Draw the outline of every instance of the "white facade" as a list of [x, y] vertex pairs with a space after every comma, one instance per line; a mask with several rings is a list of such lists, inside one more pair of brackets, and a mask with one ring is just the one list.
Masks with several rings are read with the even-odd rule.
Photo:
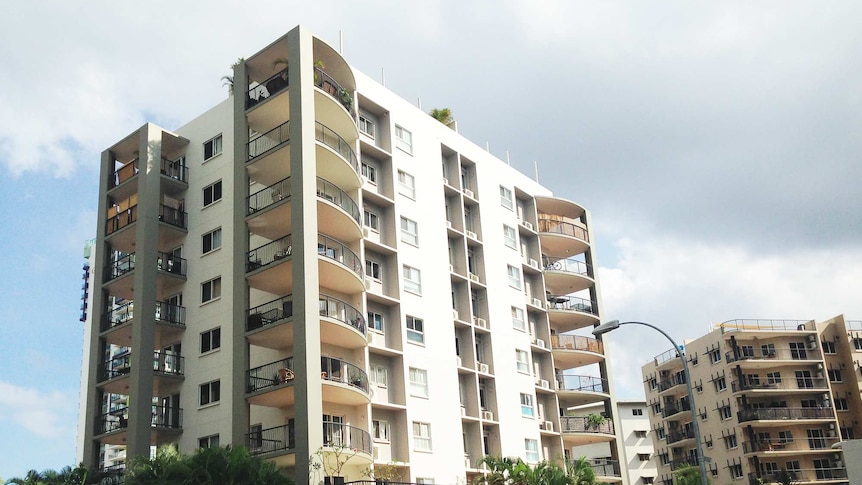
[[[126, 442], [129, 455], [143, 454], [157, 443], [176, 442], [184, 453], [201, 446], [242, 444], [313, 484], [326, 472], [357, 480], [372, 465], [395, 464], [402, 481], [456, 483], [483, 472], [478, 465], [484, 455], [518, 456], [530, 462], [563, 459], [574, 446], [603, 441], [613, 461], [621, 454], [619, 435], [608, 429], [590, 429], [565, 409], [598, 402], [612, 421], [617, 415], [603, 345], [588, 332], [601, 318], [600, 294], [593, 270], [594, 255], [590, 215], [579, 205], [553, 196], [548, 190], [352, 68], [331, 48], [299, 27], [235, 67], [235, 95], [172, 133], [148, 124], [104, 152], [99, 234], [94, 266], [105, 278], [93, 304], [100, 308], [89, 347], [92, 362], [113, 344], [130, 350], [132, 366], [112, 373], [113, 360], [87, 374], [83, 459], [94, 462], [102, 446]], [[602, 481], [626, 483], [617, 465], [603, 465]], [[108, 409], [110, 393], [130, 396], [128, 409]], [[115, 297], [135, 307], [129, 319], [117, 319]], [[322, 462], [322, 470], [309, 476], [308, 457]], [[142, 360], [153, 351], [153, 367], [133, 365]], [[339, 444], [353, 450], [338, 456]]]

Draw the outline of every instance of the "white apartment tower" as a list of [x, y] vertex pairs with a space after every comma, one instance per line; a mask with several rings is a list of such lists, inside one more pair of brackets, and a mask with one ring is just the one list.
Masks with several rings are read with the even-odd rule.
[[[349, 66], [337, 51], [299, 27], [235, 66], [233, 95], [173, 133], [148, 123], [102, 153], [98, 229], [93, 258], [92, 324], [85, 387], [83, 458], [88, 465], [107, 466], [103, 453], [107, 446], [123, 446], [127, 456], [147, 455], [156, 444], [175, 443], [184, 452], [211, 445], [239, 444], [287, 469], [298, 483], [320, 483], [326, 474], [359, 481], [367, 468], [388, 463], [404, 482], [455, 484], [482, 473], [482, 456], [518, 456], [529, 462], [564, 459], [576, 445], [608, 442], [610, 460], [618, 460], [622, 450], [613, 425], [595, 428], [568, 409], [599, 402], [609, 423], [616, 417], [604, 346], [588, 332], [602, 316], [589, 213], [576, 203], [565, 201]], [[624, 483], [618, 466], [603, 465], [602, 481]]]

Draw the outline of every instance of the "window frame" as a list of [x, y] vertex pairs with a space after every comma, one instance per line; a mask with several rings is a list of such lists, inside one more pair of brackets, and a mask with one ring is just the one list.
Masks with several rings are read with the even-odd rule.
[[[368, 137], [374, 141], [375, 138], [376, 129], [375, 131], [376, 123], [371, 118], [359, 112], [357, 126], [360, 132]], [[370, 130], [367, 130], [368, 126], [370, 126]]]
[[520, 268], [512, 265], [507, 265], [508, 284], [510, 288], [514, 288], [518, 290], [522, 290], [523, 284]]
[[[514, 210], [514, 194], [512, 190], [507, 187], [500, 185], [500, 194], [501, 206], [509, 210]], [[508, 197], [505, 196], [508, 194]]]
[[380, 217], [379, 213], [375, 210], [371, 208], [367, 206], [363, 209], [363, 226], [376, 233], [379, 233], [380, 229]]
[[370, 259], [366, 257], [365, 266], [365, 276], [370, 278], [375, 281], [380, 282], [382, 281], [382, 266], [380, 262], [374, 259]]
[[[218, 156], [223, 152], [223, 134], [219, 132], [219, 134], [204, 142], [203, 145], [203, 162], [206, 162]], [[209, 150], [211, 155], [207, 156], [207, 145], [211, 145], [210, 146]]]
[[[201, 236], [201, 256], [206, 255], [222, 248], [222, 228], [218, 227], [206, 233]], [[207, 249], [207, 239], [209, 239], [209, 249]], [[217, 239], [217, 244], [215, 243]]]
[[[518, 250], [517, 230], [509, 225], [503, 224], [503, 232], [504, 244], [507, 248]], [[512, 234], [510, 239], [509, 234]]]
[[216, 379], [199, 385], [199, 406], [211, 406], [220, 403], [220, 380]]
[[521, 416], [524, 417], [535, 418], [535, 410], [533, 400], [533, 395], [526, 393], [520, 393]]
[[515, 349], [516, 357], [516, 369], [519, 373], [524, 374], [529, 374], [530, 372], [529, 352], [521, 349]]
[[219, 300], [221, 297], [221, 275], [201, 283], [201, 305]]
[[404, 284], [404, 289], [406, 292], [422, 296], [421, 270], [403, 263], [402, 268], [402, 277]]
[[399, 149], [411, 155], [413, 154], [413, 147], [412, 132], [408, 130], [397, 124], [395, 124], [394, 137], [396, 141], [395, 145]]
[[382, 313], [372, 310], [368, 310], [366, 313], [367, 328], [372, 331], [374, 331], [383, 334], [385, 333], [385, 319]]
[[[388, 366], [381, 364], [371, 364], [370, 366], [369, 379], [371, 383], [380, 388], [388, 388]], [[382, 381], [380, 380], [381, 375], [383, 376]]]
[[378, 442], [382, 442], [389, 443], [390, 441], [391, 431], [390, 426], [388, 421], [380, 419], [372, 419], [372, 430], [371, 434], [374, 441]]
[[399, 188], [398, 193], [412, 200], [416, 200], [416, 190], [415, 177], [411, 174], [405, 171], [399, 169], [397, 172], [397, 180]]
[[413, 443], [414, 451], [423, 452], [433, 452], [433, 447], [431, 431], [431, 424], [426, 422], [416, 421], [412, 421], [413, 435]]
[[221, 348], [221, 327], [219, 326], [200, 333], [199, 346], [200, 354], [205, 355], [216, 351]]
[[223, 183], [222, 178], [202, 188], [203, 199], [202, 208], [206, 208], [222, 200], [223, 196]]
[[[414, 367], [408, 367], [408, 381], [410, 388], [410, 396], [426, 399], [430, 397], [430, 393], [428, 383], [428, 375], [427, 370]], [[414, 380], [414, 375], [418, 377], [422, 376], [422, 380]]]
[[527, 330], [527, 326], [525, 314], [524, 310], [520, 308], [515, 306], [511, 306], [511, 316], [514, 329], [519, 331], [526, 332]]
[[218, 433], [206, 436], [198, 438], [198, 449], [209, 448], [216, 448], [220, 446], [219, 441], [219, 434]]
[[525, 438], [525, 462], [532, 463], [538, 463], [540, 459], [538, 440], [529, 438]]
[[[401, 241], [414, 246], [418, 247], [419, 243], [418, 222], [415, 221], [404, 216], [400, 216], [400, 227]], [[411, 224], [412, 226], [412, 233], [411, 230]]]
[[[407, 341], [411, 343], [424, 346], [425, 344], [424, 319], [410, 315], [405, 315], [405, 325]], [[416, 338], [411, 338], [412, 336]]]

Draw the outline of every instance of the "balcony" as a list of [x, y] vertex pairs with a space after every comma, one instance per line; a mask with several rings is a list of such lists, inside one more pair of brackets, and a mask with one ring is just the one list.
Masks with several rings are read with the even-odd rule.
[[[128, 394], [129, 384], [129, 375], [132, 368], [131, 355], [127, 353], [102, 362], [97, 368], [97, 375], [98, 381], [105, 391], [115, 394]], [[184, 358], [178, 354], [155, 351], [153, 355], [154, 395], [162, 395], [161, 390], [183, 379]]]
[[[188, 185], [188, 168], [185, 164], [185, 157], [183, 156], [176, 160], [170, 160], [165, 157], [161, 157], [161, 174], [169, 181], [175, 181], [172, 183], [180, 182], [177, 186], [183, 187]], [[163, 188], [167, 186], [164, 184]]]
[[114, 215], [107, 218], [106, 223], [106, 236], [109, 236], [133, 223], [137, 221], [137, 206], [136, 204], [129, 207], [125, 210], [119, 211]]
[[246, 313], [246, 331], [251, 333], [247, 336], [250, 344], [269, 348], [283, 350], [292, 349], [293, 335], [292, 327], [282, 329], [281, 324], [292, 323], [293, 309], [292, 295], [288, 295], [249, 309]]
[[795, 455], [806, 452], [822, 452], [825, 450], [831, 450], [831, 446], [840, 441], [840, 438], [834, 437], [817, 437], [813, 438], [769, 439], [753, 441], [746, 441], [742, 443], [744, 454], [760, 454], [779, 455], [786, 454]]
[[317, 182], [318, 210], [318, 227], [319, 231], [330, 235], [335, 238], [345, 241], [353, 241], [362, 238], [360, 211], [358, 206], [354, 199], [338, 186], [333, 183], [322, 178], [318, 177]]
[[572, 293], [586, 289], [594, 285], [591, 266], [584, 262], [573, 258], [565, 258], [551, 257], [544, 255], [542, 257], [542, 265], [544, 272], [546, 287], [550, 292], [557, 294], [567, 294]]
[[560, 402], [560, 407], [569, 407], [602, 401], [609, 398], [609, 389], [607, 380], [602, 378], [592, 376], [574, 375], [562, 373], [556, 375], [555, 379], [558, 398]]
[[551, 344], [555, 366], [561, 369], [569, 369], [599, 362], [604, 359], [602, 342], [596, 339], [582, 336], [568, 335], [551, 335]]
[[159, 210], [159, 221], [173, 227], [185, 230], [187, 227], [187, 213], [181, 210], [160, 203]]
[[684, 429], [677, 430], [670, 432], [666, 435], [666, 442], [668, 445], [679, 442], [695, 438], [695, 434], [693, 428], [682, 428]]
[[668, 418], [678, 413], [691, 410], [691, 408], [687, 401], [680, 400], [678, 401], [667, 403], [663, 406], [662, 413], [664, 419]]
[[589, 249], [589, 236], [586, 227], [574, 220], [562, 217], [553, 217], [540, 213], [538, 217], [538, 230], [543, 254], [569, 254], [574, 255], [583, 253]]
[[610, 441], [614, 439], [615, 435], [614, 421], [608, 418], [601, 424], [591, 421], [589, 417], [561, 416], [560, 421], [561, 431], [566, 446], [577, 446]]
[[[133, 177], [137, 176], [139, 172], [139, 159], [135, 158], [129, 162], [121, 165], [114, 171], [113, 176], [110, 180], [110, 188], [114, 188], [117, 187]], [[115, 165], [123, 162], [115, 161]]]
[[295, 440], [295, 429], [292, 419], [288, 424], [260, 430], [251, 430], [245, 436], [245, 444], [251, 455], [256, 456], [264, 455], [268, 458], [275, 458], [276, 465], [280, 467], [290, 466], [295, 463], [295, 457], [292, 457], [279, 459], [275, 457], [294, 453], [296, 445]]
[[314, 70], [315, 74], [314, 78], [315, 86], [319, 88], [325, 93], [329, 95], [332, 99], [337, 101], [344, 109], [353, 114], [352, 98], [349, 92], [331, 76], [321, 69], [315, 66]]
[[[771, 483], [827, 483], [831, 481], [838, 483], [847, 483], [847, 477], [846, 468], [842, 467], [833, 467], [829, 468], [817, 468], [788, 470], [785, 475], [781, 472], [769, 474], [763, 474], [749, 473], [748, 477], [751, 483], [762, 483], [767, 484]], [[762, 482], [756, 482], [759, 478]], [[788, 482], [787, 479], [792, 480]]]
[[816, 332], [816, 326], [814, 321], [798, 320], [779, 320], [757, 319], [737, 319], [717, 324], [723, 334], [733, 332], [744, 332], [748, 335], [760, 337], [761, 335], [766, 336], [774, 336], [778, 334], [788, 334], [796, 336], [803, 332]]
[[677, 386], [686, 384], [684, 374], [675, 374], [674, 376], [668, 379], [664, 379], [659, 382], [659, 392], [662, 393], [671, 389]]
[[317, 247], [319, 259], [319, 282], [322, 287], [329, 288], [345, 294], [353, 294], [365, 291], [364, 280], [364, 264], [356, 253], [343, 243], [331, 237], [321, 234], [318, 236]]
[[593, 459], [591, 462], [591, 466], [598, 480], [603, 481], [620, 481], [621, 477], [621, 470], [618, 462], [613, 460], [605, 459]]
[[330, 181], [340, 187], [348, 189], [357, 189], [361, 183], [359, 176], [359, 162], [351, 144], [329, 127], [319, 122], [315, 122], [315, 139], [318, 143], [316, 148], [317, 160], [317, 173], [319, 177]]
[[248, 214], [247, 222], [250, 232], [271, 240], [275, 239], [281, 234], [290, 229], [291, 225], [291, 195], [290, 176], [263, 188], [251, 194], [247, 199]]
[[578, 297], [566, 295], [547, 295], [547, 309], [551, 326], [559, 333], [564, 333], [572, 330], [594, 325], [599, 323], [598, 308], [597, 302]]
[[321, 377], [324, 382], [322, 393], [323, 401], [352, 405], [362, 405], [370, 402], [369, 381], [365, 370], [351, 363], [332, 357], [321, 357]]
[[[102, 444], [119, 445], [126, 445], [129, 414], [129, 407], [122, 407], [97, 416], [95, 434], [99, 436]], [[160, 444], [177, 435], [182, 429], [182, 408], [170, 407], [159, 405], [153, 405], [151, 414], [150, 425], [153, 430], [151, 440], [152, 445]]]
[[[109, 265], [105, 267], [104, 282], [106, 283], [122, 277], [134, 270], [136, 261], [135, 253], [129, 253], [115, 260], [112, 260]], [[111, 292], [110, 289], [107, 291]]]
[[738, 422], [757, 421], [775, 421], [798, 420], [831, 420], [835, 419], [834, 409], [830, 408], [816, 408], [807, 407], [803, 408], [766, 408], [742, 410], [738, 412]]
[[770, 349], [766, 351], [759, 349], [757, 352], [744, 354], [740, 350], [736, 356], [732, 351], [725, 354], [726, 361], [729, 363], [738, 362], [747, 367], [754, 367], [763, 368], [789, 364], [798, 366], [800, 361], [808, 361], [819, 362], [822, 358], [816, 342], [813, 348], [802, 348]]
[[[281, 360], [250, 369], [246, 373], [246, 390], [250, 404], [273, 407], [291, 406], [294, 402], [293, 381], [296, 377], [292, 356]], [[320, 376], [323, 381], [323, 401], [351, 405], [367, 404], [370, 400], [368, 377], [364, 370], [348, 362], [330, 357], [321, 357], [321, 372]]]
[[250, 82], [250, 87], [247, 92], [247, 96], [245, 105], [246, 111], [254, 107], [280, 92], [288, 88], [288, 70], [284, 69], [265, 80], [259, 83], [255, 82]]
[[367, 331], [365, 318], [360, 310], [343, 300], [321, 293], [319, 300], [319, 308], [321, 319], [321, 326], [320, 330], [322, 342], [347, 348], [358, 348], [365, 347], [367, 343]]
[[[134, 319], [134, 301], [127, 301], [122, 304], [109, 309], [106, 314], [101, 326], [101, 332], [107, 332], [104, 337], [108, 343], [123, 346], [131, 346], [131, 325], [124, 325]], [[164, 302], [157, 302], [155, 316], [157, 342], [169, 342], [177, 339], [185, 327], [185, 307]]]
[[828, 390], [828, 382], [825, 378], [807, 377], [799, 377], [795, 378], [790, 376], [777, 382], [746, 382], [732, 381], [731, 386], [733, 392], [741, 392], [758, 393], [762, 391], [764, 394], [775, 393], [782, 393], [788, 390], [809, 390], [813, 392], [822, 392]]
[[[290, 234], [253, 249], [247, 253], [247, 263], [246, 270], [249, 275], [249, 285], [255, 288], [275, 294], [282, 294], [289, 293], [292, 286], [291, 264], [283, 265], [279, 263], [291, 262], [292, 248], [292, 239]], [[276, 270], [272, 270], [279, 265], [286, 267]]]

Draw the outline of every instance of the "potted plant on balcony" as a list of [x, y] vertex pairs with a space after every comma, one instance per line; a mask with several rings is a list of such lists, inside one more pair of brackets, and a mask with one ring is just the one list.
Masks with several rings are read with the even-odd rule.
[[591, 413], [586, 418], [587, 424], [590, 429], [597, 429], [606, 422], [606, 418], [601, 414]]

